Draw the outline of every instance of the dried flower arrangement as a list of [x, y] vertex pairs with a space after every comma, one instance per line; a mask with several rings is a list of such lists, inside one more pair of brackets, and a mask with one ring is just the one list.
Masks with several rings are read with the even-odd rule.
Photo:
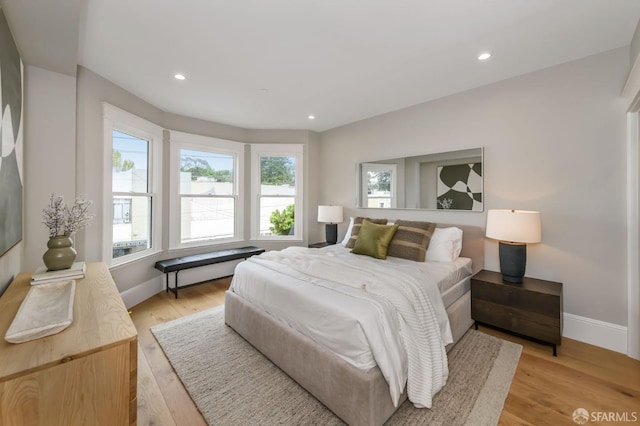
[[62, 196], [52, 193], [49, 205], [42, 210], [44, 219], [43, 223], [49, 228], [49, 237], [62, 236], [70, 236], [78, 230], [88, 225], [95, 216], [89, 213], [89, 208], [92, 202], [84, 199], [82, 196], [76, 198], [73, 205], [70, 209], [66, 204]]

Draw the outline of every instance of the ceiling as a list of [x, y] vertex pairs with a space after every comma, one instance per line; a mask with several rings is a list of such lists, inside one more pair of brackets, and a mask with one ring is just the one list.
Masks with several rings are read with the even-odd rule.
[[[308, 129], [321, 131], [629, 44], [640, 16], [640, 0], [219, 0], [59, 0], [52, 2], [1, 0], [25, 63], [73, 75], [77, 62], [165, 111], [246, 128]], [[487, 62], [480, 62], [476, 57], [486, 50], [493, 54]], [[181, 72], [188, 78], [180, 82], [172, 76]]]

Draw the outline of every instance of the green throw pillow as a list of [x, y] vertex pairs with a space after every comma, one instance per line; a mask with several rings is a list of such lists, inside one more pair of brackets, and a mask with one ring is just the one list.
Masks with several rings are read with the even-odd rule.
[[372, 223], [367, 220], [363, 220], [358, 236], [353, 249], [351, 253], [365, 255], [380, 259], [386, 259], [389, 245], [399, 225], [380, 225]]

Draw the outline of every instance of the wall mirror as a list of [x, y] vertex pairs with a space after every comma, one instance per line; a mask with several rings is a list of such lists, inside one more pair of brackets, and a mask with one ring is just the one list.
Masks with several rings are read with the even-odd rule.
[[469, 149], [366, 162], [358, 164], [356, 169], [357, 207], [362, 208], [421, 209], [434, 210], [483, 211], [483, 148]]

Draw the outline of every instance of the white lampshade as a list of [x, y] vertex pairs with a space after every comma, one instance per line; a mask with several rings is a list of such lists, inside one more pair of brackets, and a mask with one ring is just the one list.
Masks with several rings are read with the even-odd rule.
[[486, 237], [502, 241], [518, 243], [537, 243], [541, 242], [541, 217], [540, 212], [534, 211], [512, 210], [489, 210], [487, 216]]
[[325, 223], [343, 223], [343, 206], [327, 206], [319, 205], [318, 208], [318, 222]]

